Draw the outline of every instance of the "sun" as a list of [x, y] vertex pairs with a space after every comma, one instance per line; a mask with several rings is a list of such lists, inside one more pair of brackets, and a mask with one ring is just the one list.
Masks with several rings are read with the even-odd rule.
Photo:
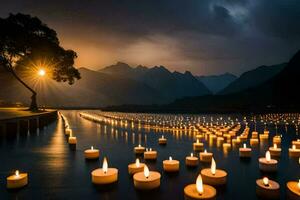
[[44, 69], [39, 69], [38, 71], [38, 75], [42, 77], [46, 75], [46, 73]]

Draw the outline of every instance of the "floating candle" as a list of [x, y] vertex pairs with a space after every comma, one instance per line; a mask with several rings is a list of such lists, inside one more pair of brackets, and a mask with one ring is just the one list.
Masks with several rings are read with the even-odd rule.
[[73, 133], [71, 133], [68, 139], [68, 143], [72, 145], [73, 145], [77, 144], [77, 138], [76, 137], [71, 134]]
[[198, 158], [193, 155], [193, 153], [191, 153], [191, 155], [186, 157], [186, 161], [185, 159], [186, 166], [190, 167], [194, 167], [198, 166]]
[[216, 195], [217, 193], [215, 188], [209, 185], [203, 184], [202, 178], [200, 174], [199, 174], [196, 181], [196, 184], [192, 184], [188, 185], [184, 188], [184, 199], [187, 200], [195, 200], [199, 199], [214, 200], [216, 199]]
[[199, 142], [199, 140], [198, 138], [194, 144], [193, 142], [193, 147], [194, 151], [203, 151], [204, 145], [203, 143]]
[[26, 173], [20, 173], [18, 172], [20, 171], [16, 170], [14, 175], [12, 175], [8, 177], [7, 178], [7, 188], [10, 189], [16, 189], [21, 188], [27, 185], [28, 183], [28, 174]]
[[136, 173], [144, 171], [143, 170], [145, 165], [144, 163], [140, 163], [140, 160], [137, 158], [135, 163], [129, 164], [128, 167], [128, 173], [131, 175]]
[[300, 198], [300, 178], [298, 182], [296, 181], [289, 181], [287, 184], [287, 191], [288, 189], [287, 193], [288, 199], [293, 200], [299, 200]]
[[157, 151], [155, 151], [150, 148], [150, 150], [149, 151], [145, 151], [144, 154], [144, 159], [147, 160], [156, 160], [157, 158]]
[[161, 138], [159, 138], [159, 141], [158, 141], [160, 145], [166, 145], [167, 144], [167, 140], [164, 136], [163, 134]]
[[203, 179], [204, 184], [205, 183], [213, 186], [222, 185], [226, 184], [227, 178], [227, 172], [223, 171], [225, 170], [216, 169], [216, 163], [214, 159], [212, 158], [211, 164], [211, 168], [208, 168], [201, 170], [201, 174]]
[[211, 162], [213, 154], [214, 153], [207, 152], [206, 148], [204, 151], [205, 152], [200, 152], [200, 161], [205, 162]]
[[157, 188], [160, 186], [160, 180], [161, 176], [159, 172], [151, 171], [150, 172], [146, 164], [144, 167], [144, 168], [143, 172], [141, 172], [135, 173], [133, 177], [134, 183], [135, 188], [143, 190], [149, 190]]
[[97, 169], [92, 171], [91, 173], [92, 177], [92, 183], [101, 185], [110, 184], [116, 182], [118, 179], [118, 169], [114, 168], [108, 168], [108, 163], [106, 157], [104, 157], [102, 168]]
[[264, 158], [259, 158], [259, 169], [262, 171], [268, 172], [272, 172], [277, 171], [277, 162], [278, 164], [277, 160], [273, 159], [271, 159], [271, 156], [269, 151], [267, 151]]
[[260, 179], [256, 180], [256, 194], [261, 197], [270, 199], [278, 198], [280, 194], [280, 187], [278, 183], [274, 181], [270, 180], [266, 177], [262, 178], [264, 179]]
[[65, 135], [71, 135], [72, 133], [72, 129], [68, 128], [66, 128], [65, 131]]
[[289, 150], [289, 156], [292, 157], [299, 157], [300, 155], [300, 149], [297, 149], [295, 144], [293, 144], [291, 149], [290, 147]]
[[99, 151], [98, 149], [94, 149], [94, 148], [92, 145], [91, 148], [84, 151], [85, 158], [88, 159], [98, 159], [99, 157]]
[[138, 146], [134, 148], [135, 155], [136, 154], [143, 154], [145, 151], [145, 147], [144, 147], [139, 144]]
[[247, 148], [246, 143], [244, 143], [243, 146], [243, 148], [239, 148], [239, 156], [242, 158], [247, 158], [251, 157], [251, 150], [252, 152], [251, 148]]
[[179, 161], [177, 160], [173, 160], [171, 156], [170, 155], [169, 160], [164, 160], [163, 163], [163, 168], [165, 172], [178, 172], [179, 170]]
[[272, 156], [273, 156], [277, 157], [281, 155], [281, 148], [278, 148], [277, 144], [276, 143], [273, 145], [274, 146], [269, 148], [270, 154]]

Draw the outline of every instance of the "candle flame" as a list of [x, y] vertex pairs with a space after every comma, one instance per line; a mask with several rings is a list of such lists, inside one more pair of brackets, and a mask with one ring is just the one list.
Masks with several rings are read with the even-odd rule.
[[139, 147], [141, 147], [140, 143], [138, 146]]
[[274, 149], [277, 149], [277, 144], [274, 144]]
[[196, 181], [196, 186], [197, 192], [201, 195], [202, 195], [204, 191], [203, 188], [203, 183], [202, 179], [201, 174], [199, 174]]
[[269, 151], [267, 151], [265, 155], [266, 161], [269, 162], [271, 161], [271, 156]]
[[137, 157], [135, 164], [136, 164], [136, 167], [140, 167], [140, 161]]
[[[193, 157], [193, 153], [191, 153], [191, 157]], [[299, 160], [300, 162], [300, 157]]]
[[164, 135], [162, 135], [162, 139], [164, 139]]
[[169, 158], [170, 162], [172, 159], [171, 155]]
[[197, 139], [196, 143], [199, 143], [199, 139]]
[[15, 176], [17, 176], [18, 178], [19, 174], [19, 170], [16, 170], [15, 172]]
[[149, 151], [152, 151], [152, 149], [151, 147]]
[[205, 148], [204, 153], [207, 153], [207, 150]]
[[246, 148], [246, 143], [245, 144], [244, 142], [243, 147]]
[[147, 179], [148, 178], [150, 173], [148, 168], [146, 164], [144, 167], [144, 175]]
[[295, 150], [296, 149], [296, 145], [292, 145], [292, 149]]
[[216, 163], [214, 159], [215, 158], [212, 158], [211, 167], [211, 172], [214, 176], [216, 172]]
[[91, 146], [91, 150], [95, 149], [93, 148], [95, 147]]
[[269, 179], [266, 177], [263, 178], [263, 183], [265, 186], [269, 186]]
[[108, 169], [108, 165], [106, 157], [104, 157], [102, 168], [105, 174], [106, 172], [107, 174]]

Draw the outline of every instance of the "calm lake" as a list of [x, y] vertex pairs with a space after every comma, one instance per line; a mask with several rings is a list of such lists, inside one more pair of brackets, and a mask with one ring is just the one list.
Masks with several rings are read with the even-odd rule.
[[[108, 124], [101, 124], [80, 118], [79, 111], [61, 111], [68, 120], [74, 134], [77, 138], [77, 147], [75, 151], [70, 150], [64, 131], [61, 119], [47, 127], [34, 133], [14, 136], [0, 136], [0, 199], [122, 199], [183, 199], [183, 189], [188, 184], [195, 183], [198, 174], [201, 169], [210, 166], [201, 163], [196, 169], [185, 168], [185, 158], [193, 151], [192, 145], [195, 140], [192, 135], [184, 132], [175, 133], [166, 131], [162, 134], [168, 139], [168, 143], [165, 147], [158, 144], [158, 138], [162, 135], [161, 131], [148, 130], [136, 127], [112, 126]], [[217, 199], [239, 199], [250, 200], [257, 199], [255, 180], [265, 175], [258, 169], [258, 157], [264, 157], [266, 149], [273, 143], [270, 136], [269, 142], [252, 148], [252, 157], [248, 160], [240, 160], [238, 148], [234, 148], [226, 154], [215, 145], [211, 146], [205, 141], [205, 148], [214, 154], [218, 169], [227, 170], [228, 177], [226, 186], [217, 190]], [[146, 162], [150, 170], [156, 170], [162, 174], [161, 185], [159, 190], [148, 192], [137, 191], [134, 187], [132, 178], [128, 175], [127, 166], [135, 161], [135, 155], [132, 149], [140, 143], [158, 151], [158, 157], [156, 162]], [[281, 189], [281, 199], [284, 199], [287, 181], [300, 179], [300, 166], [297, 159], [288, 158], [288, 150], [292, 140], [297, 138], [295, 126], [287, 125], [278, 125], [278, 133], [282, 134], [282, 154], [280, 158], [277, 173], [267, 174], [269, 178], [280, 183]], [[91, 171], [102, 166], [102, 160], [105, 155], [108, 159], [108, 166], [118, 168], [119, 172], [118, 183], [108, 188], [97, 189], [91, 182]], [[29, 185], [22, 189], [17, 191], [10, 191], [6, 189], [6, 177], [16, 170], [29, 173]], [[162, 162], [170, 156], [180, 161], [180, 173], [171, 175], [164, 173], [162, 167]], [[100, 150], [100, 159], [95, 161], [86, 161], [83, 152], [92, 146]], [[267, 126], [271, 136], [275, 135], [275, 124]], [[261, 134], [265, 125], [257, 124], [257, 129]], [[250, 134], [254, 128], [254, 124], [250, 123]], [[242, 122], [242, 131], [245, 126]], [[90, 111], [96, 113], [101, 111]]]

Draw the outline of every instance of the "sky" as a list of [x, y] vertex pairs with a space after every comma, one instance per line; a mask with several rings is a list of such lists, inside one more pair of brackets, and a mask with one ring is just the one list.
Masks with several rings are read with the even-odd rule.
[[0, 17], [7, 17], [9, 13], [15, 13], [19, 12], [39, 17], [47, 25], [57, 31], [61, 43], [64, 48], [74, 50], [79, 54], [76, 63], [76, 67], [87, 67], [93, 69], [99, 69], [120, 61], [125, 62], [133, 66], [140, 65], [148, 66], [163, 65], [170, 70], [183, 72], [187, 70], [196, 75], [203, 75], [220, 74], [228, 72], [238, 75], [246, 71], [262, 65], [278, 64], [289, 60], [290, 57], [300, 49], [300, 0], [294, 0], [48, 0], [0, 0]]

